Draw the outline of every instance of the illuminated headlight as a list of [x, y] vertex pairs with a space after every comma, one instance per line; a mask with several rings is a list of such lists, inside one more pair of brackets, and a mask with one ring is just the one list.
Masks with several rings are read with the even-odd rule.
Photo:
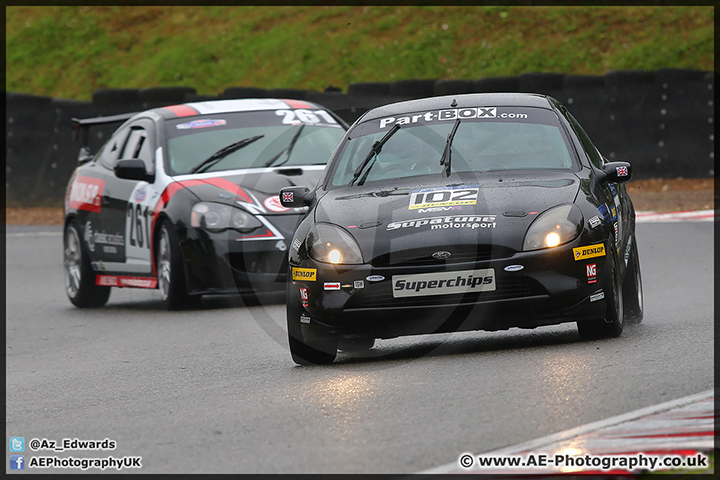
[[576, 238], [581, 233], [583, 224], [583, 217], [581, 211], [577, 206], [570, 204], [565, 204], [547, 210], [536, 218], [530, 226], [525, 236], [523, 247], [524, 251], [555, 247], [569, 242]]
[[230, 228], [246, 233], [262, 226], [261, 222], [252, 215], [241, 209], [228, 205], [218, 203], [206, 202], [201, 202], [194, 205], [191, 212], [191, 226], [206, 229], [212, 231], [221, 231]]
[[364, 264], [361, 251], [356, 241], [351, 234], [340, 228], [330, 224], [321, 223], [314, 226], [310, 231], [307, 238], [307, 242], [309, 254], [314, 260], [321, 262], [335, 264]]

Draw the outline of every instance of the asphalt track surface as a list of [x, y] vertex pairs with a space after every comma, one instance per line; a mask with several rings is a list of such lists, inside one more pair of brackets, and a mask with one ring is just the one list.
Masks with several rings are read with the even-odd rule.
[[[638, 224], [637, 233], [645, 295], [645, 319], [641, 325], [627, 326], [620, 339], [580, 342], [574, 323], [529, 330], [457, 333], [383, 340], [365, 355], [341, 354], [333, 365], [318, 367], [296, 367], [287, 351], [282, 300], [247, 307], [236, 297], [206, 297], [197, 311], [165, 312], [156, 291], [115, 288], [106, 307], [92, 311], [74, 308], [65, 297], [61, 265], [62, 239], [59, 227], [7, 227], [6, 246], [6, 436], [43, 439], [115, 440], [118, 446], [112, 451], [25, 452], [26, 464], [34, 456], [89, 458], [141, 456], [142, 468], [129, 473], [415, 473], [453, 462], [463, 452], [487, 452], [700, 392], [714, 387], [713, 222]], [[66, 469], [47, 469], [34, 472], [74, 472]]]

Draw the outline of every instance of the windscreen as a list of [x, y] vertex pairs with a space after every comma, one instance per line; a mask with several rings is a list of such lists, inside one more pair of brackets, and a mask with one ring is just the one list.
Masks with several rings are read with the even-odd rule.
[[[399, 178], [462, 172], [484, 172], [532, 169], [571, 169], [577, 166], [556, 114], [549, 109], [512, 107], [475, 107], [471, 108], [414, 112], [402, 115], [371, 120], [355, 127], [333, 167], [331, 181], [332, 186], [359, 185]], [[458, 120], [457, 129], [448, 144], [448, 138]], [[446, 169], [449, 156], [450, 167]]]
[[295, 110], [224, 113], [166, 120], [165, 127], [167, 149], [166, 166], [171, 175], [188, 174], [200, 167], [197, 173], [226, 170], [269, 167], [325, 164], [345, 131], [326, 110]]

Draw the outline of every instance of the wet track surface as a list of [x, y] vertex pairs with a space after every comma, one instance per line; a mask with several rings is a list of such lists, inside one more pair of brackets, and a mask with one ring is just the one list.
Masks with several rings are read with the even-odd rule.
[[142, 456], [143, 469], [132, 473], [414, 473], [457, 460], [459, 453], [489, 451], [713, 388], [714, 383], [713, 222], [638, 224], [637, 231], [645, 294], [645, 319], [642, 324], [627, 326], [620, 339], [581, 342], [574, 323], [531, 330], [458, 333], [382, 340], [368, 354], [341, 354], [332, 366], [296, 367], [287, 350], [282, 299], [267, 299], [263, 305], [245, 306], [238, 297], [204, 297], [201, 309], [179, 312], [164, 311], [156, 291], [114, 289], [107, 307], [95, 310], [75, 309], [64, 296], [61, 261], [62, 239], [59, 227], [8, 227], [6, 242], [6, 435], [61, 440], [65, 438], [116, 440], [115, 451], [25, 452], [26, 460], [41, 454], [68, 457]]

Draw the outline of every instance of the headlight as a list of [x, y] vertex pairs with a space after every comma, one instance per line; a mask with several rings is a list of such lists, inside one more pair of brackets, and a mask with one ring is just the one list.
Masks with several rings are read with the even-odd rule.
[[307, 242], [309, 254], [313, 259], [321, 262], [335, 264], [364, 264], [361, 251], [355, 239], [349, 233], [342, 229], [333, 225], [320, 223], [314, 226], [310, 231], [307, 238]]
[[530, 226], [525, 236], [523, 248], [524, 251], [554, 247], [571, 241], [577, 237], [581, 232], [583, 227], [583, 217], [579, 208], [572, 204], [566, 204], [551, 208], [540, 215], [533, 222]]
[[243, 233], [247, 233], [261, 226], [261, 222], [252, 215], [241, 209], [228, 205], [218, 203], [206, 202], [199, 202], [194, 205], [191, 212], [191, 226], [206, 229], [212, 231], [221, 231], [230, 228], [237, 230]]

